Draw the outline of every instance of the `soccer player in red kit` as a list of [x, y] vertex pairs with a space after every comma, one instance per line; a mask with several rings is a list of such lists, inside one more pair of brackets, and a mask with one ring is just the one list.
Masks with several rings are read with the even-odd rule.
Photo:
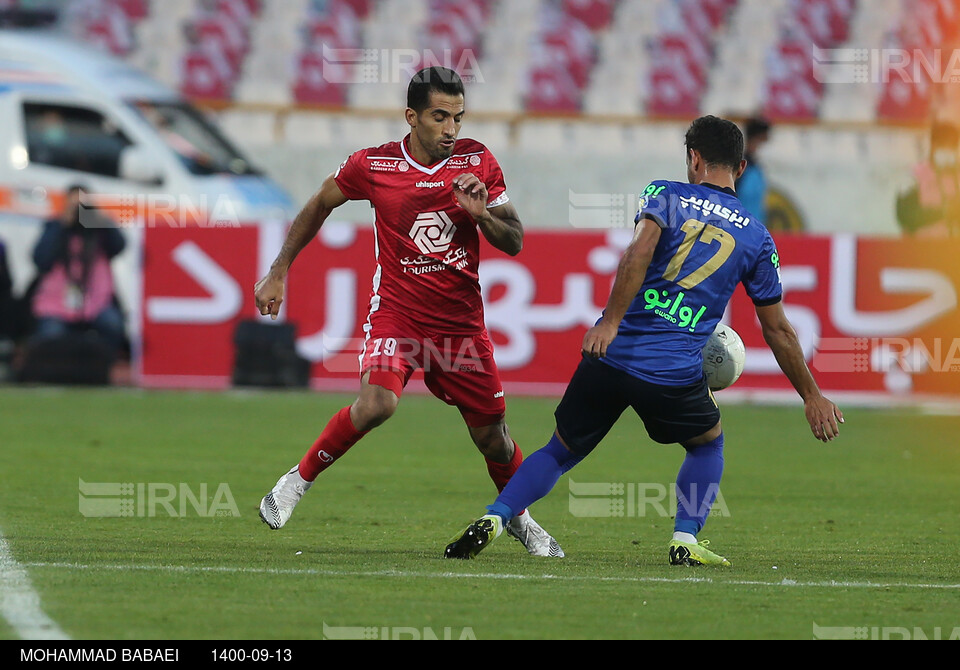
[[[283, 526], [315, 478], [365, 435], [391, 417], [414, 369], [423, 368], [426, 385], [434, 395], [459, 409], [474, 443], [485, 458], [491, 479], [501, 491], [523, 459], [507, 428], [502, 387], [485, 327], [478, 275], [480, 233], [496, 248], [515, 256], [522, 248], [523, 230], [517, 211], [509, 201], [500, 165], [483, 144], [471, 139], [458, 139], [464, 110], [464, 89], [460, 77], [450, 68], [432, 67], [418, 71], [409, 84], [405, 116], [411, 130], [405, 139], [354, 153], [331, 175], [297, 216], [270, 271], [256, 286], [256, 304], [262, 315], [277, 316], [283, 299], [285, 279], [295, 257], [315, 235], [334, 208], [350, 200], [369, 200], [375, 208], [375, 252], [377, 261], [360, 363], [361, 389], [355, 403], [338, 411], [298, 465], [292, 468], [261, 501], [260, 516], [273, 530]], [[521, 541], [531, 555], [563, 557], [561, 547], [524, 511], [511, 520], [506, 531]]]

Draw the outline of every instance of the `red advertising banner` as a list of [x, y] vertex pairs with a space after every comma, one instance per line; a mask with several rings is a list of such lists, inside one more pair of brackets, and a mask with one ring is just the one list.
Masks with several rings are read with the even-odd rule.
[[[960, 311], [956, 300], [960, 277], [960, 241], [864, 238], [839, 235], [830, 237], [783, 236], [778, 239], [787, 314], [798, 333], [810, 366], [823, 389], [899, 396], [916, 395], [960, 396]], [[144, 386], [228, 387], [234, 359], [233, 332], [240, 320], [259, 317], [253, 304], [253, 286], [275, 255], [286, 231], [278, 224], [233, 228], [150, 228], [145, 235], [140, 371]], [[560, 394], [577, 363], [583, 332], [598, 319], [630, 231], [572, 232], [529, 230], [523, 252], [514, 259], [485, 246], [481, 271], [486, 319], [507, 393]], [[317, 388], [349, 390], [357, 389], [358, 364], [375, 263], [372, 229], [330, 222], [298, 258], [290, 275], [282, 317], [297, 326], [297, 351], [312, 362], [312, 385]], [[736, 390], [790, 390], [763, 339], [750, 301], [740, 288], [731, 302], [725, 319], [741, 334], [747, 348], [746, 368]]]

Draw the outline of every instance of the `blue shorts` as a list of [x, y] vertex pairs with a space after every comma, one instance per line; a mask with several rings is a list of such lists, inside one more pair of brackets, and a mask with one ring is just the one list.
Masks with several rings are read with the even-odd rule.
[[595, 359], [585, 357], [578, 366], [555, 413], [558, 434], [571, 451], [580, 456], [588, 455], [606, 435], [629, 405], [641, 419], [650, 438], [659, 443], [682, 443], [707, 432], [720, 421], [720, 412], [704, 378], [696, 384], [683, 386], [666, 386], [649, 383]]

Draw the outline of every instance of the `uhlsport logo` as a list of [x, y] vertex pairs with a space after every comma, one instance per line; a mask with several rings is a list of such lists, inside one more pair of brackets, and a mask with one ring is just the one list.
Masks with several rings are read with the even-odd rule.
[[409, 234], [421, 252], [425, 254], [431, 254], [448, 251], [457, 229], [455, 225], [445, 212], [421, 213], [417, 218]]

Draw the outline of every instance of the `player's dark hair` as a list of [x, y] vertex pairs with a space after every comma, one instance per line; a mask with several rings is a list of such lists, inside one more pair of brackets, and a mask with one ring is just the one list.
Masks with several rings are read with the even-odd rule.
[[746, 121], [745, 125], [744, 134], [747, 142], [756, 137], [766, 135], [770, 132], [771, 124], [766, 118], [757, 116], [759, 117], [752, 117]]
[[409, 84], [407, 95], [407, 107], [419, 113], [425, 110], [429, 104], [431, 92], [438, 92], [453, 96], [464, 95], [464, 86], [460, 77], [453, 69], [437, 66], [432, 66], [421, 70], [413, 76]]
[[735, 171], [739, 168], [744, 155], [744, 137], [738, 126], [733, 122], [713, 116], [704, 116], [695, 120], [686, 132], [685, 145], [688, 151], [692, 149], [699, 153], [708, 166], [719, 166], [728, 167]]

